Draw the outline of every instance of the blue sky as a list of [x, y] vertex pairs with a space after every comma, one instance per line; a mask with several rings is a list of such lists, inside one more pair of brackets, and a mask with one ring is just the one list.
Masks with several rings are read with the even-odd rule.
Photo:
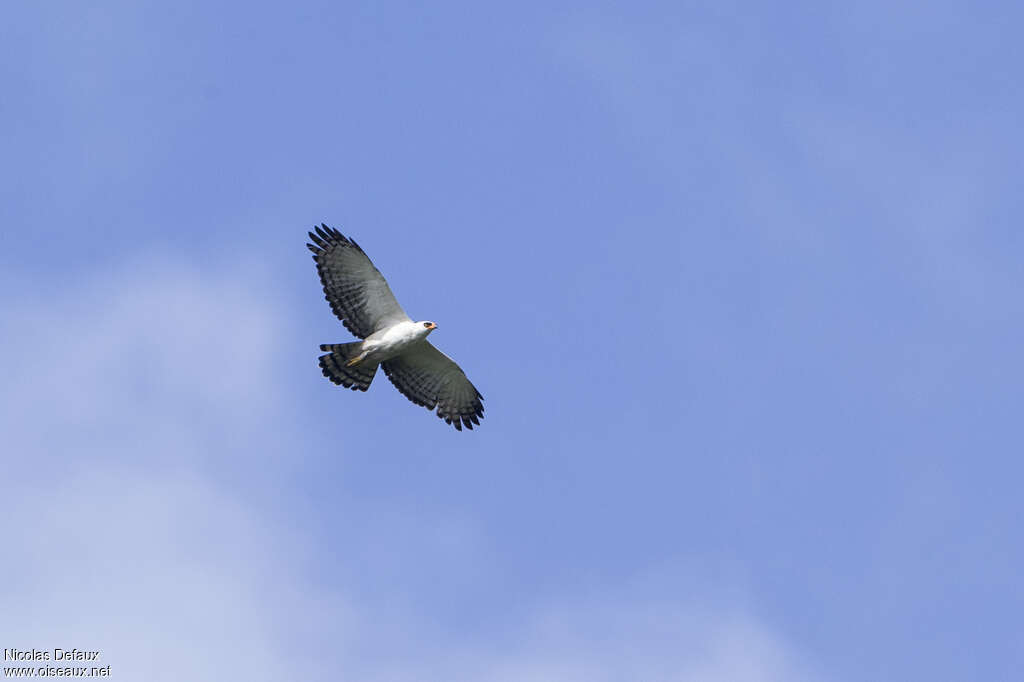
[[[600, 3], [108, 3], [24, 3], [8, 8], [0, 33], [3, 351], [9, 362], [0, 395], [5, 486], [2, 647], [98, 649], [119, 679], [588, 680], [1012, 680], [1024, 666], [1024, 550], [1021, 545], [1022, 256], [1020, 8], [1007, 3]], [[438, 321], [432, 341], [459, 362], [486, 398], [482, 428], [461, 434], [409, 403], [380, 375], [366, 395], [338, 389], [319, 375], [317, 344], [350, 340], [327, 308], [305, 245], [305, 231], [322, 220], [359, 240], [414, 318]]]

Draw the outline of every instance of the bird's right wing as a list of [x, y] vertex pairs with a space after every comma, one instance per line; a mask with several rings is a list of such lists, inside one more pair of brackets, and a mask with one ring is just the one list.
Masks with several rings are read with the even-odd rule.
[[306, 244], [313, 254], [326, 297], [334, 313], [351, 333], [364, 339], [376, 331], [410, 319], [398, 303], [384, 278], [359, 246], [335, 229], [323, 225], [308, 234], [313, 243]]
[[403, 395], [413, 402], [432, 410], [436, 407], [438, 416], [461, 431], [463, 425], [472, 430], [474, 424], [479, 425], [479, 419], [483, 417], [482, 396], [468, 379], [460, 367], [451, 359], [424, 339], [399, 355], [383, 362], [381, 366], [390, 380]]

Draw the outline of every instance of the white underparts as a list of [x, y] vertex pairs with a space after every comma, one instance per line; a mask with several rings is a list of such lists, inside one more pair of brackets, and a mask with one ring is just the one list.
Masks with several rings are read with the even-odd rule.
[[379, 363], [402, 353], [410, 346], [426, 338], [432, 330], [424, 327], [422, 322], [406, 321], [375, 332], [364, 340], [362, 347], [363, 362]]

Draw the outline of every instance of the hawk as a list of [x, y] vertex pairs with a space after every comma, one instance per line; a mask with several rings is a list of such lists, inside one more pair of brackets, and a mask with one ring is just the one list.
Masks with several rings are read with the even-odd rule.
[[309, 244], [326, 297], [334, 313], [351, 333], [362, 340], [357, 342], [319, 345], [326, 354], [319, 357], [319, 364], [325, 377], [334, 383], [355, 390], [367, 391], [380, 365], [393, 385], [412, 402], [437, 412], [437, 416], [460, 431], [464, 425], [471, 431], [483, 416], [482, 396], [455, 362], [427, 341], [427, 336], [438, 327], [433, 321], [413, 321], [398, 303], [384, 278], [358, 244], [335, 229], [322, 224], [309, 233]]

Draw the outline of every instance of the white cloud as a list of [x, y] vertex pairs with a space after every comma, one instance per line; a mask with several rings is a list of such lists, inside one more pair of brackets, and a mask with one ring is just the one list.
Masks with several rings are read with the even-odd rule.
[[6, 647], [48, 649], [57, 647], [101, 650], [101, 665], [110, 664], [114, 679], [284, 679], [287, 668], [279, 650], [275, 622], [281, 616], [280, 589], [291, 585], [276, 555], [290, 548], [275, 537], [271, 546], [259, 517], [207, 481], [186, 475], [161, 479], [150, 476], [119, 475], [106, 471], [96, 474], [78, 474], [44, 487], [25, 488], [10, 503], [12, 526], [4, 535], [13, 560], [0, 571], [5, 584], [18, 586], [5, 600], [5, 616], [0, 635]]
[[[423, 552], [464, 572], [473, 565], [486, 566], [478, 524], [472, 519], [426, 519], [392, 510], [376, 519], [381, 528], [372, 540], [347, 537], [343, 528], [327, 539], [288, 525], [278, 509], [256, 499], [207, 466], [213, 460], [230, 472], [259, 463], [273, 470], [293, 466], [271, 442], [296, 435], [281, 411], [292, 401], [275, 371], [286, 319], [259, 270], [245, 267], [211, 276], [174, 262], [156, 261], [96, 277], [83, 286], [5, 302], [10, 328], [21, 332], [0, 342], [13, 365], [0, 393], [0, 424], [10, 445], [2, 462], [8, 473], [1, 533], [8, 559], [0, 565], [0, 580], [5, 587], [0, 647], [99, 649], [114, 679], [193, 680], [349, 679], [370, 680], [472, 679], [491, 680], [728, 680], [732, 682], [806, 679], [803, 664], [788, 645], [748, 614], [698, 604], [658, 603], [612, 594], [545, 605], [531, 623], [495, 640], [445, 635], [426, 615], [379, 607], [335, 578], [323, 579], [324, 543], [355, 542], [348, 552], [369, 562], [382, 556], [416, 574], [416, 562], [392, 557]], [[6, 291], [33, 292], [36, 284], [23, 280]]]
[[747, 614], [695, 604], [655, 603], [612, 595], [549, 607], [539, 614], [530, 627], [502, 647], [490, 643], [472, 648], [453, 646], [442, 649], [430, 648], [378, 670], [379, 676], [370, 678], [400, 681], [426, 679], [472, 679], [493, 682], [606, 682], [640, 680], [658, 680], [686, 682], [793, 682], [822, 678], [812, 675], [806, 662], [795, 654], [791, 646]]
[[[4, 647], [100, 649], [115, 679], [284, 679], [287, 669], [280, 651], [278, 621], [289, 614], [287, 595], [298, 600], [286, 558], [302, 558], [302, 544], [272, 530], [271, 521], [237, 494], [203, 473], [208, 460], [232, 456], [227, 441], [267, 437], [260, 423], [274, 410], [273, 363], [281, 325], [274, 301], [251, 266], [208, 277], [192, 267], [152, 259], [147, 263], [96, 276], [83, 285], [5, 301], [11, 327], [20, 333], [4, 340], [5, 355], [13, 360], [0, 400], [7, 448], [3, 463], [9, 473], [2, 535], [11, 559], [0, 568], [0, 579], [13, 590], [6, 596], [0, 635]], [[37, 283], [21, 280], [6, 288], [8, 292], [38, 291]], [[243, 448], [246, 467], [266, 449]]]
[[244, 431], [238, 427], [255, 425], [279, 403], [271, 387], [276, 381], [274, 354], [280, 341], [280, 311], [258, 268], [246, 266], [213, 275], [164, 260], [151, 259], [134, 266], [94, 277], [87, 283], [63, 282], [58, 290], [40, 282], [8, 281], [7, 292], [40, 292], [27, 298], [10, 295], [4, 304], [13, 333], [4, 340], [4, 355], [12, 362], [0, 400], [8, 431], [16, 445], [46, 450], [47, 456], [67, 457], [69, 465], [75, 465], [71, 450], [106, 458], [130, 450], [143, 461], [158, 452], [193, 453], [211, 438]]

